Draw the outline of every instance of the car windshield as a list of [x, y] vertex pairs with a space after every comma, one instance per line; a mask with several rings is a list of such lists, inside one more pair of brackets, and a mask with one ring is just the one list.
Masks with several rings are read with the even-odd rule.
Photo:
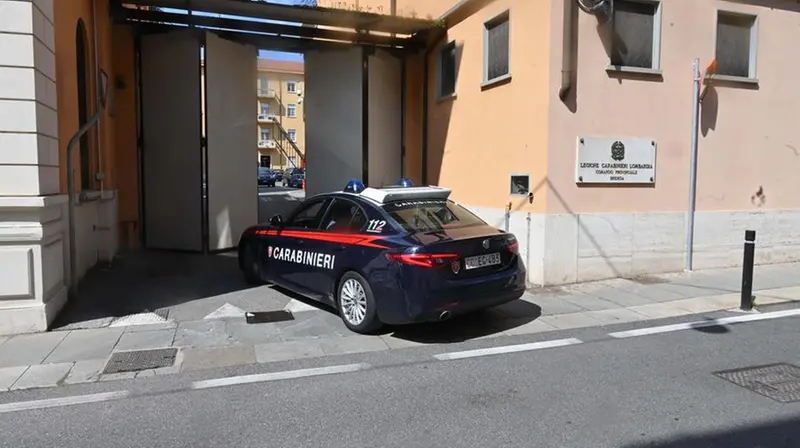
[[485, 224], [486, 223], [463, 207], [451, 201], [433, 200], [419, 200], [417, 201], [397, 201], [386, 204], [382, 208], [405, 230], [411, 232], [426, 232], [439, 231], [446, 229], [458, 228]]
[[267, 168], [261, 167], [259, 167], [258, 171], [259, 175], [266, 175], [271, 174], [271, 170]]

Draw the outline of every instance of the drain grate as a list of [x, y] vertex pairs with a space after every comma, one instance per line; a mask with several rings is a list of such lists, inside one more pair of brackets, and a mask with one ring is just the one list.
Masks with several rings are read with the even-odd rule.
[[255, 312], [246, 312], [245, 315], [247, 324], [260, 323], [271, 323], [285, 321], [294, 320], [294, 316], [290, 311], [282, 310], [277, 311]]
[[166, 348], [162, 349], [158, 349], [118, 352], [114, 353], [108, 362], [103, 372], [105, 374], [129, 372], [133, 372], [166, 367], [170, 367], [174, 364], [177, 353], [177, 348]]
[[800, 367], [786, 363], [773, 364], [714, 372], [714, 375], [766, 397], [782, 403], [789, 403], [800, 402]]

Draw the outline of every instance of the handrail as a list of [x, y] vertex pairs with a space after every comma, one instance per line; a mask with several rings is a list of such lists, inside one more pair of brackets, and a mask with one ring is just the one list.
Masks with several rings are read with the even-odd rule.
[[104, 105], [100, 104], [96, 113], [72, 136], [67, 145], [68, 192], [69, 197], [68, 212], [69, 252], [70, 276], [69, 294], [70, 298], [74, 298], [77, 290], [77, 283], [78, 279], [77, 270], [75, 235], [75, 218], [74, 213], [77, 200], [77, 193], [75, 189], [74, 160], [74, 151], [77, 144], [86, 133], [99, 122], [99, 120], [105, 109]]
[[282, 145], [276, 140], [272, 140], [276, 142], [276, 146], [280, 151], [287, 159], [287, 161], [293, 165], [293, 168], [297, 168], [297, 165], [293, 162], [288, 154], [284, 149]]
[[305, 162], [304, 154], [290, 137], [287, 132], [283, 127], [281, 123], [275, 122], [281, 134], [282, 139], [284, 139], [288, 141], [294, 150], [299, 156], [302, 161]]

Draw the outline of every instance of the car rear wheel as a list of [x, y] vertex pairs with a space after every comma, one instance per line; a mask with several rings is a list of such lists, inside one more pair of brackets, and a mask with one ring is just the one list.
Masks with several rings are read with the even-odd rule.
[[337, 299], [337, 304], [340, 315], [344, 323], [351, 331], [364, 334], [373, 332], [380, 328], [382, 325], [378, 318], [376, 308], [374, 297], [368, 282], [360, 274], [353, 272], [347, 272], [342, 278], [339, 284]]
[[259, 285], [264, 283], [262, 279], [261, 280], [260, 269], [258, 263], [256, 247], [252, 244], [246, 244], [242, 252], [240, 260], [240, 267], [242, 270], [246, 282], [253, 285]]

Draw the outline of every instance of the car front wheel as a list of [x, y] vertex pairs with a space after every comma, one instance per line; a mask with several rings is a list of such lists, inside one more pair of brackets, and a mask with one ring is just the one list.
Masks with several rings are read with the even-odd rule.
[[362, 276], [355, 272], [347, 272], [342, 278], [339, 284], [337, 295], [337, 304], [340, 315], [345, 325], [352, 331], [363, 334], [371, 333], [379, 329], [382, 325], [378, 318], [374, 297], [368, 282]]

